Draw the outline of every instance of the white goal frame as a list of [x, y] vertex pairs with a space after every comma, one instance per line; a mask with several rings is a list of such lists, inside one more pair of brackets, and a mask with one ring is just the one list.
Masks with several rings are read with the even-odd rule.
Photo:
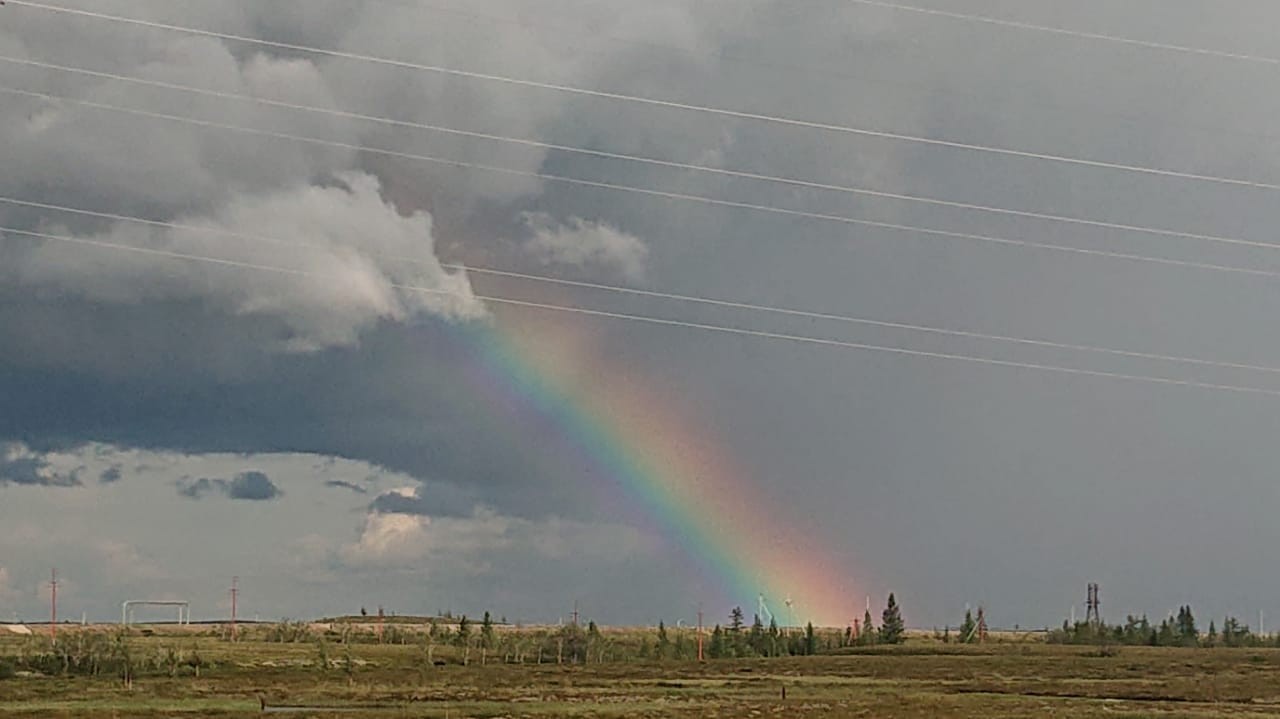
[[122, 603], [121, 625], [127, 627], [132, 623], [132, 609], [136, 606], [160, 606], [177, 607], [178, 611], [177, 624], [182, 625], [190, 625], [190, 615], [189, 602], [177, 600], [129, 600]]

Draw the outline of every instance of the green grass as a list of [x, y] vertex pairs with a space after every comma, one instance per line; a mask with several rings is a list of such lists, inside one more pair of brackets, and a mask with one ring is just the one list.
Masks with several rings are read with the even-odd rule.
[[[165, 670], [147, 669], [128, 690], [116, 676], [84, 677], [22, 676], [0, 681], [0, 718], [221, 717], [259, 716], [259, 696], [271, 704], [346, 708], [340, 712], [302, 712], [277, 715], [287, 717], [726, 717], [1097, 717], [1168, 717], [1175, 718], [1260, 717], [1280, 715], [1280, 649], [1166, 649], [1126, 647], [1107, 657], [1090, 648], [1011, 642], [968, 648], [916, 639], [906, 645], [815, 657], [684, 662], [609, 663], [584, 665], [427, 665], [420, 645], [353, 644], [350, 649], [355, 666], [350, 674], [341, 667], [344, 647], [330, 644], [328, 656], [340, 666], [322, 671], [316, 644], [231, 643], [209, 636], [173, 635], [160, 630], [154, 636], [134, 636], [129, 645], [135, 656], [158, 655], [172, 648], [198, 651], [209, 664], [196, 678], [186, 666], [171, 678]], [[34, 645], [0, 637], [0, 657], [14, 655]]]

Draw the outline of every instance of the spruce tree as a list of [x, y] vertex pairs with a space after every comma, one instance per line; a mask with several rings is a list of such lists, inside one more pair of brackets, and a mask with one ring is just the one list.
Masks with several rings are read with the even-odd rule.
[[884, 643], [893, 644], [901, 643], [904, 639], [905, 629], [899, 608], [894, 594], [890, 593], [886, 607], [882, 615], [882, 625], [880, 629], [880, 638]]
[[1177, 628], [1179, 637], [1179, 642], [1184, 646], [1196, 646], [1199, 642], [1199, 633], [1195, 623], [1194, 617], [1190, 606], [1183, 606], [1179, 611]]
[[817, 653], [817, 646], [815, 630], [812, 622], [807, 622], [805, 630], [805, 636], [804, 655], [811, 656]]
[[768, 649], [766, 643], [764, 627], [760, 616], [756, 614], [749, 634], [748, 645], [754, 654], [763, 655], [768, 655]]
[[973, 617], [971, 610], [966, 610], [964, 621], [960, 627], [958, 636], [961, 643], [969, 643], [975, 638], [976, 630], [976, 622]]
[[456, 645], [465, 647], [469, 641], [471, 633], [471, 623], [464, 614], [459, 622], [455, 639]]
[[490, 612], [486, 611], [483, 616], [481, 631], [481, 640], [482, 646], [486, 649], [491, 649], [494, 645], [494, 627]]
[[744, 613], [741, 607], [735, 607], [731, 612], [730, 620], [731, 619], [728, 631], [739, 634], [744, 626]]
[[657, 641], [657, 658], [661, 660], [669, 658], [670, 654], [670, 643], [667, 631], [664, 622], [660, 621], [658, 626]]
[[876, 639], [876, 633], [872, 618], [868, 608], [864, 615], [863, 625], [859, 639], [859, 643], [863, 645], [871, 645], [875, 643]]
[[714, 659], [723, 658], [725, 651], [724, 632], [718, 623], [714, 628], [711, 637], [709, 652], [710, 657]]

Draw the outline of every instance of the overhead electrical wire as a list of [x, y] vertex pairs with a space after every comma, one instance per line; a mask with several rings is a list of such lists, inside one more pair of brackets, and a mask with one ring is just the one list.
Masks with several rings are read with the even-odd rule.
[[[994, 102], [993, 97], [952, 87], [941, 87], [932, 84], [906, 81], [896, 78], [889, 80], [876, 73], [859, 73], [824, 65], [805, 64], [763, 58], [718, 47], [700, 47], [695, 50], [668, 42], [595, 32], [588, 20], [588, 28], [593, 30], [592, 39], [607, 40], [610, 45], [628, 45], [658, 51], [665, 54], [682, 54], [696, 61], [710, 55], [727, 63], [776, 71], [849, 80], [875, 85], [898, 88], [914, 87], [936, 96], [962, 97], [971, 103], [988, 105]], [[364, 0], [431, 14], [459, 17], [470, 21], [518, 27], [527, 30], [541, 29], [559, 31], [582, 29], [582, 22], [559, 19], [548, 23], [545, 13], [540, 12], [537, 20], [526, 17], [513, 17], [479, 12], [418, 0]], [[1277, 135], [1263, 131], [1225, 128], [1177, 117], [1177, 125], [1197, 133], [1246, 137], [1256, 140], [1275, 140]], [[1115, 118], [1127, 122], [1142, 122], [1148, 120], [1144, 116], [1111, 108], [1093, 107], [1090, 111], [1094, 116]], [[1060, 112], [1068, 107], [1067, 103], [1055, 99], [1018, 97], [1030, 104]], [[1004, 89], [1021, 90], [1021, 86], [1006, 84]]]
[[[719, 199], [700, 195], [664, 191], [527, 170], [521, 170], [449, 159], [436, 156], [382, 149], [355, 144], [259, 129], [114, 105], [69, 97], [0, 86], [0, 93], [4, 93], [78, 105], [139, 116], [270, 138], [343, 149], [446, 166], [613, 191], [627, 192], [652, 197], [728, 208], [749, 210], [792, 217], [800, 217], [828, 222], [954, 239], [960, 239], [1011, 246], [1180, 267], [1267, 277], [1280, 277], [1280, 272], [1261, 269], [1062, 245], [862, 219], [840, 215], [796, 210], [768, 205]], [[1223, 242], [1274, 249], [1280, 245], [1229, 238], [1216, 238]]]
[[1280, 58], [1154, 41], [1143, 40], [1106, 33], [1082, 31], [989, 16], [930, 8], [880, 0], [845, 0], [849, 3], [978, 23], [1014, 29], [1041, 32], [1090, 40], [1110, 42], [1151, 49], [1271, 65], [1280, 65]]
[[[368, 256], [414, 264], [438, 264], [445, 269], [606, 292], [740, 310], [890, 329], [911, 331], [967, 339], [1004, 342], [1049, 349], [1067, 350], [1235, 370], [1280, 373], [1280, 367], [1231, 362], [1110, 348], [1101, 346], [994, 334], [859, 317], [829, 312], [806, 310], [702, 296], [656, 291], [594, 282], [578, 281], [531, 273], [512, 271], [460, 263], [425, 261], [416, 257], [367, 251]], [[65, 213], [176, 230], [222, 236], [256, 243], [305, 248], [322, 251], [325, 247], [312, 243], [200, 225], [148, 219], [134, 216], [96, 211], [0, 195], [0, 204]]]
[[1080, 158], [940, 139], [760, 113], [749, 112], [538, 81], [332, 49], [267, 40], [241, 35], [72, 8], [29, 0], [11, 0], [11, 5], [82, 17], [292, 51], [377, 64], [407, 69], [583, 96], [714, 115], [724, 117], [904, 142], [1090, 167], [1230, 185], [1276, 189], [1276, 185], [1241, 179]]
[[[251, 102], [264, 105], [398, 127], [418, 129], [445, 134], [647, 165], [817, 190], [899, 201], [1014, 217], [1194, 240], [1272, 249], [1280, 249], [1280, 244], [1229, 237], [1037, 212], [1018, 210], [866, 188], [813, 181], [790, 177], [732, 170], [697, 164], [546, 142], [525, 138], [473, 131], [268, 99], [246, 94], [213, 90], [16, 58], [0, 55], [0, 61], [118, 81], [217, 98]], [[1257, 185], [1279, 191], [1280, 185]], [[60, 96], [74, 103], [78, 100]], [[119, 109], [115, 106], [97, 105]]]
[[[498, 296], [460, 293], [456, 291], [389, 282], [388, 286], [402, 291], [467, 298], [525, 308], [568, 313], [757, 338], [778, 340], [826, 347], [860, 350], [1008, 368], [1016, 368], [1087, 377], [1134, 381], [1173, 386], [1269, 396], [1280, 396], [1280, 390], [1170, 378], [1151, 375], [1131, 374], [989, 358], [979, 356], [911, 349], [897, 346], [854, 342], [712, 324], [669, 319], [647, 315], [614, 312], [550, 303], [543, 303]], [[316, 279], [336, 279], [335, 275], [175, 251], [143, 247], [0, 226], [0, 233], [121, 251], [232, 268], [253, 270]]]

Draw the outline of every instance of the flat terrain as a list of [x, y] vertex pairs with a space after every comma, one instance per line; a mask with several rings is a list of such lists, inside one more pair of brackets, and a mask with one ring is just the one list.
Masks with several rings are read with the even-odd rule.
[[[1121, 647], [1108, 657], [1089, 647], [1049, 646], [1031, 641], [1008, 641], [976, 647], [945, 646], [921, 638], [900, 647], [860, 649], [825, 656], [717, 661], [515, 665], [488, 656], [486, 665], [427, 662], [422, 645], [279, 643], [244, 641], [233, 644], [216, 637], [157, 633], [128, 639], [130, 656], [151, 658], [129, 690], [117, 674], [73, 678], [24, 673], [0, 681], [0, 717], [262, 717], [261, 701], [295, 717], [854, 717], [1280, 717], [1280, 649], [1168, 649]], [[0, 637], [0, 658], [34, 650], [41, 638]], [[194, 654], [202, 667], [198, 677], [188, 659]]]

